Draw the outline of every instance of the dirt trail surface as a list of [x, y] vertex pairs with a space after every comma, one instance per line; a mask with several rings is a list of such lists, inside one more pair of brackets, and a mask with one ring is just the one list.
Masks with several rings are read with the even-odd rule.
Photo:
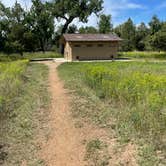
[[86, 165], [84, 158], [85, 149], [82, 143], [82, 134], [74, 127], [74, 123], [70, 115], [69, 106], [70, 99], [67, 94], [67, 91], [63, 88], [63, 84], [59, 78], [58, 75], [56, 68], [60, 65], [60, 62], [41, 62], [45, 64], [49, 67], [49, 89], [51, 93], [52, 100], [50, 109], [49, 110], [49, 120], [48, 124], [51, 128], [51, 131], [48, 139], [41, 147], [40, 155], [42, 158], [46, 163], [46, 165], [51, 166], [81, 166]]

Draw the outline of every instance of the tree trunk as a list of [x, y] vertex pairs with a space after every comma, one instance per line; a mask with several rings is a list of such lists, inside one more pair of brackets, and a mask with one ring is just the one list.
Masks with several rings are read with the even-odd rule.
[[40, 44], [41, 50], [44, 54], [45, 53], [45, 49], [43, 39], [42, 41], [42, 37], [40, 40]]
[[66, 22], [63, 27], [61, 33], [62, 36], [65, 32], [66, 33], [67, 30], [70, 23], [73, 21], [74, 17], [70, 17], [67, 21], [66, 19]]
[[[70, 17], [66, 22], [63, 27], [61, 32], [61, 36], [65, 33], [66, 33], [67, 30], [70, 23], [73, 21], [74, 17]], [[63, 54], [64, 54], [64, 46], [62, 43], [60, 46], [60, 53]]]

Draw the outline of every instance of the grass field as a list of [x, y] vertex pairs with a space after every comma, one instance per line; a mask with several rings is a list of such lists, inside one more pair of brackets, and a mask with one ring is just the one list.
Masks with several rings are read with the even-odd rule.
[[135, 52], [119, 52], [119, 56], [121, 57], [128, 58], [145, 59], [158, 59], [165, 60], [166, 58], [166, 52], [145, 52], [141, 51], [143, 52], [139, 51], [141, 52], [137, 51], [133, 51]]
[[36, 152], [38, 149], [35, 144], [35, 137], [38, 131], [39, 126], [42, 126], [42, 111], [37, 111], [48, 106], [49, 99], [47, 91], [47, 82], [48, 70], [46, 66], [39, 64], [29, 64], [27, 60], [20, 60], [6, 63], [0, 63], [0, 164], [10, 166], [23, 164], [24, 161], [28, 161], [27, 165], [43, 165], [43, 161], [36, 156]]
[[27, 59], [32, 60], [30, 59], [45, 58], [58, 58], [63, 56], [55, 52], [53, 52], [49, 51], [51, 52], [47, 52], [43, 53], [42, 52], [28, 53], [24, 53], [23, 56], [22, 56], [18, 54], [14, 54], [8, 55], [1, 53], [0, 54], [0, 62], [5, 62], [12, 61], [20, 59]]
[[73, 103], [73, 113], [76, 117], [87, 118], [92, 122], [99, 126], [109, 128], [109, 127], [114, 128], [122, 144], [133, 142], [138, 145], [138, 161], [139, 165], [165, 165], [166, 163], [165, 149], [166, 141], [166, 67], [166, 63], [131, 62], [114, 62], [112, 63], [68, 63], [62, 64], [59, 68], [59, 75], [65, 82], [65, 86], [70, 89], [75, 91], [74, 93], [79, 96], [79, 100], [76, 105], [74, 100]]

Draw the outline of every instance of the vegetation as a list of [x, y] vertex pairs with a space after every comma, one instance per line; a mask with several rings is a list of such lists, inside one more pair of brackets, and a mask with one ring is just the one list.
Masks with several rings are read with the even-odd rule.
[[52, 7], [53, 15], [57, 18], [63, 19], [65, 22], [61, 32], [63, 34], [67, 31], [69, 24], [76, 18], [78, 18], [81, 22], [85, 22], [84, 23], [88, 21], [88, 17], [93, 13], [96, 14], [102, 10], [102, 8], [103, 0], [92, 1], [90, 0], [82, 1], [66, 0], [60, 1], [62, 0], [54, 0], [48, 4]]
[[89, 33], [90, 34], [94, 34], [98, 33], [98, 31], [95, 27], [91, 26], [88, 26], [84, 27], [80, 27], [79, 29], [79, 33], [84, 34]]
[[[39, 64], [28, 64], [28, 60], [22, 60], [8, 63], [0, 64], [1, 71], [0, 74], [0, 136], [0, 165], [2, 164], [10, 166], [17, 165], [21, 165], [25, 162], [29, 165], [44, 165], [43, 161], [36, 156], [36, 151], [40, 148], [36, 146], [35, 139], [36, 135], [39, 130], [38, 128], [42, 126], [43, 120], [42, 108], [45, 108], [48, 104], [49, 99], [47, 91], [47, 78], [48, 74], [47, 67], [43, 65]], [[39, 112], [36, 110], [41, 110]]]
[[95, 140], [91, 140], [87, 143], [86, 148], [86, 153], [85, 160], [87, 160], [89, 165], [100, 166], [100, 165], [105, 166], [109, 165], [109, 158], [110, 158], [105, 151], [106, 145], [98, 139], [93, 139]]
[[[102, 6], [103, 2], [102, 0], [98, 0], [92, 1], [91, 0], [83, 1], [68, 0], [62, 1], [58, 0], [54, 0], [47, 2], [43, 2], [40, 0], [32, 0], [32, 5], [30, 9], [26, 10], [16, 1], [14, 7], [8, 7], [4, 6], [2, 2], [0, 2], [0, 50], [9, 54], [12, 53], [18, 53], [21, 55], [25, 52], [43, 51], [44, 52], [49, 50], [59, 41], [59, 37], [64, 33], [68, 32], [69, 25], [76, 17], [82, 22], [87, 22], [89, 17], [92, 13], [96, 14], [102, 10]], [[59, 20], [59, 19], [63, 20], [64, 24], [61, 29], [60, 34], [55, 33], [55, 24], [54, 20]], [[70, 26], [69, 32], [72, 32]]]
[[[14, 103], [13, 99], [18, 95], [21, 81], [21, 77], [25, 71], [28, 63], [28, 61], [26, 60], [22, 61], [18, 61], [14, 63], [12, 63], [0, 64], [0, 112], [4, 113], [12, 111], [14, 106], [13, 101]], [[1, 116], [0, 118], [2, 118]]]
[[150, 59], [154, 58], [155, 59], [162, 59], [160, 60], [164, 59], [162, 60], [166, 59], [166, 52], [149, 52], [143, 51], [145, 52], [141, 51], [135, 51], [133, 52], [119, 52], [119, 56], [121, 57], [130, 58], [139, 58]]
[[106, 34], [112, 32], [113, 26], [111, 23], [111, 15], [108, 15], [108, 16], [104, 14], [102, 14], [101, 16], [100, 14], [99, 27], [99, 33]]
[[20, 56], [19, 54], [13, 54], [7, 55], [3, 53], [0, 54], [0, 62], [6, 62], [13, 61], [21, 59], [26, 59], [31, 60], [41, 58], [58, 58], [62, 57], [62, 55], [54, 52], [49, 51], [51, 52], [47, 52], [43, 53], [42, 52], [28, 53], [24, 53], [24, 56]]
[[[125, 123], [126, 120], [132, 125], [137, 132], [145, 136], [146, 134], [155, 140], [159, 135], [158, 142], [163, 135], [165, 130], [162, 126], [165, 126], [166, 118], [163, 111], [165, 108], [166, 98], [165, 94], [166, 78], [164, 74], [155, 73], [151, 73], [151, 71], [141, 71], [137, 69], [129, 70], [131, 65], [129, 63], [126, 71], [125, 66], [122, 73], [119, 69], [119, 65], [112, 65], [111, 70], [109, 68], [98, 65], [98, 66], [87, 68], [85, 72], [85, 83], [90, 87], [95, 90], [96, 94], [101, 98], [106, 98], [116, 105], [118, 104], [121, 111], [117, 114], [119, 123]], [[123, 106], [123, 111], [121, 110]]]
[[[158, 17], [155, 14], [149, 22], [149, 27], [143, 21], [137, 27], [134, 23], [131, 18], [122, 24], [114, 27], [111, 19], [111, 15], [101, 14], [99, 13], [103, 8], [103, 0], [89, 0], [85, 1], [63, 0], [54, 0], [46, 2], [39, 0], [32, 0], [32, 5], [29, 9], [25, 10], [17, 1], [12, 7], [7, 7], [0, 1], [0, 51], [9, 54], [14, 53], [18, 53], [22, 56], [24, 52], [47, 51], [53, 50], [54, 47], [59, 48], [59, 37], [65, 33], [109, 33], [111, 32], [116, 34], [123, 39], [123, 41], [120, 50], [123, 51], [132, 51], [136, 50], [141, 51], [165, 51], [166, 49], [165, 21], [160, 21]], [[73, 20], [77, 19], [81, 22], [86, 23], [88, 19], [93, 13], [99, 17], [99, 22], [97, 27], [90, 26], [82, 27], [78, 29], [77, 25], [72, 24]], [[59, 27], [55, 29], [55, 21], [62, 21], [62, 23]]]
[[[140, 158], [138, 162], [147, 164], [157, 165], [160, 163], [164, 164], [166, 162], [164, 158], [165, 150], [165, 144], [166, 130], [165, 126], [166, 118], [165, 114], [166, 104], [165, 88], [166, 84], [166, 76], [165, 63], [132, 62], [118, 62], [116, 63], [69, 63], [64, 64], [59, 67], [60, 76], [64, 79], [68, 88], [75, 90], [82, 100], [78, 99], [80, 107], [79, 106], [73, 110], [74, 114], [83, 118], [87, 118], [101, 126], [108, 128], [113, 128], [120, 137], [122, 143], [133, 141], [140, 146], [139, 151]], [[148, 156], [149, 150], [153, 157], [145, 158]], [[158, 156], [157, 151], [161, 152], [160, 156]], [[85, 102], [81, 103], [84, 98]], [[158, 160], [161, 156], [162, 160]]]
[[116, 27], [115, 26], [114, 32], [124, 39], [124, 40], [122, 43], [121, 50], [124, 51], [131, 51], [135, 50], [142, 51], [148, 50], [146, 51], [165, 51], [166, 48], [164, 43], [165, 43], [166, 38], [165, 37], [165, 22], [161, 22], [156, 15], [154, 15], [149, 23], [149, 27], [145, 25], [146, 24], [142, 22], [139, 26], [135, 26], [133, 22], [130, 17], [125, 23], [124, 23]]

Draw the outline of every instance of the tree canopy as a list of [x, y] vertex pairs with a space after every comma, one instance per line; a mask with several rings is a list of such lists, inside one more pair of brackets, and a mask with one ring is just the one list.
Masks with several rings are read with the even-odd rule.
[[103, 2], [103, 0], [66, 0], [53, 0], [47, 4], [49, 5], [47, 6], [51, 6], [53, 15], [58, 19], [63, 19], [65, 23], [64, 23], [61, 34], [66, 33], [67, 30], [70, 23], [72, 23], [73, 20], [77, 18], [81, 22], [85, 23], [88, 21], [88, 17], [93, 13], [97, 15], [103, 8], [102, 6]]
[[98, 25], [99, 27], [99, 33], [104, 33], [102, 34], [110, 33], [112, 31], [113, 27], [112, 23], [111, 22], [111, 15], [107, 15], [103, 14], [101, 15], [100, 16], [100, 20]]
[[[11, 53], [18, 53], [23, 54], [23, 52], [40, 51], [44, 52], [53, 48], [59, 48], [59, 39], [63, 33], [114, 33], [123, 39], [121, 47], [121, 51], [130, 51], [137, 50], [142, 51], [147, 50], [151, 50], [166, 51], [166, 22], [160, 20], [155, 14], [152, 18], [147, 24], [143, 22], [136, 26], [131, 18], [114, 28], [111, 15], [107, 15], [103, 13], [103, 0], [51, 0], [47, 1], [37, 0], [32, 0], [32, 6], [27, 10], [21, 6], [21, 4], [16, 1], [12, 7], [7, 7], [0, 1], [0, 52]], [[80, 24], [76, 25], [74, 19], [82, 23], [86, 23], [88, 19], [94, 13], [99, 19], [99, 23], [95, 22], [97, 26], [89, 26], [85, 25], [80, 27]], [[58, 21], [60, 24], [56, 24]]]

